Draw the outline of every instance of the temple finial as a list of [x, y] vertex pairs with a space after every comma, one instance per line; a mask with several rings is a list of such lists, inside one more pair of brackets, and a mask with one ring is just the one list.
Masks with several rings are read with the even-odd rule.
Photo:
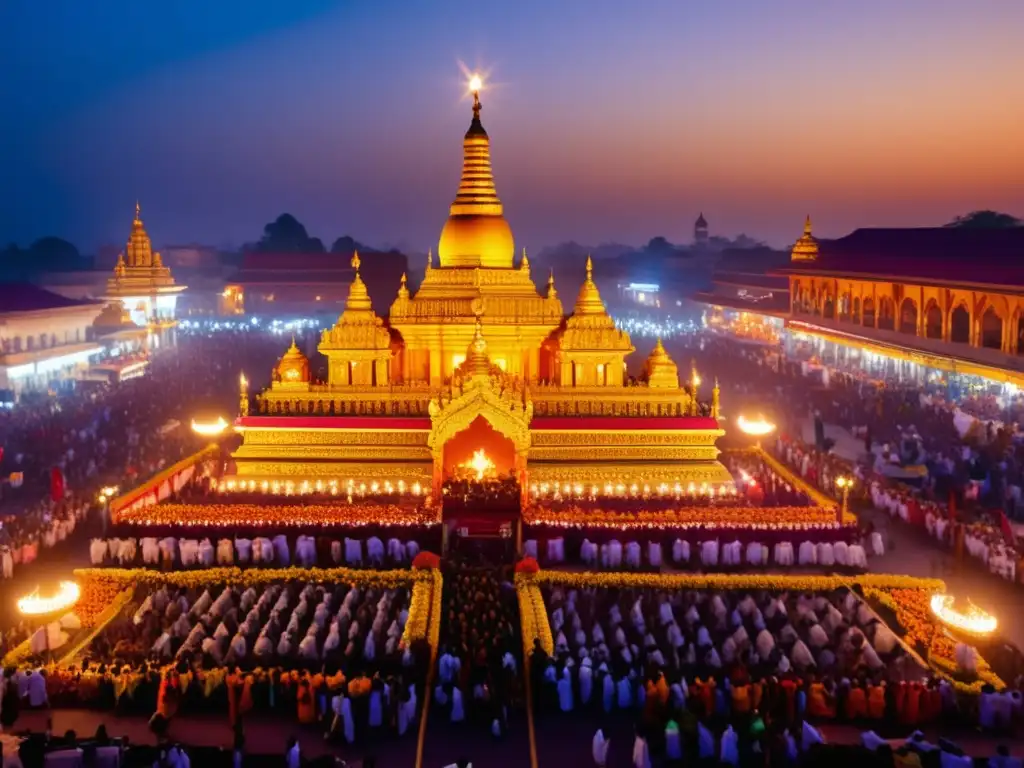
[[430, 271], [432, 267], [432, 249], [428, 249], [427, 263], [426, 268], [427, 271]]
[[351, 265], [358, 275], [361, 263], [358, 252], [356, 249], [351, 260]]
[[809, 214], [805, 218], [804, 233], [805, 235], [809, 235], [812, 233], [812, 229], [811, 218]]
[[586, 262], [586, 280], [592, 280], [593, 265], [591, 256], [588, 254]]
[[135, 215], [134, 220], [139, 223], [140, 220], [140, 210], [141, 210], [139, 202], [137, 198], [135, 205]]

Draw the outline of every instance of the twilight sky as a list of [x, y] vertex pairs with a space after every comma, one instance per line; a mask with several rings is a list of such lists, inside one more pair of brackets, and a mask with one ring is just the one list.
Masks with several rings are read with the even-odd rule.
[[60, 234], [88, 251], [103, 243], [125, 241], [136, 196], [157, 246], [182, 242], [237, 243], [258, 238], [264, 223], [288, 210], [328, 244], [338, 235], [421, 250], [435, 246], [458, 182], [462, 135], [471, 117], [458, 62], [490, 71], [490, 88], [482, 97], [498, 186], [518, 245], [534, 249], [563, 240], [644, 242], [655, 234], [686, 242], [702, 209], [714, 234], [747, 233], [780, 245], [794, 240], [808, 211], [820, 236], [839, 236], [858, 226], [917, 226], [943, 223], [957, 214], [984, 206], [1024, 216], [1024, 45], [1024, 3], [1019, 0], [862, 0], [852, 3], [811, 0], [722, 0], [708, 4], [670, 0], [520, 0], [516, 2], [203, 0], [1, 0], [0, 13], [0, 243]]

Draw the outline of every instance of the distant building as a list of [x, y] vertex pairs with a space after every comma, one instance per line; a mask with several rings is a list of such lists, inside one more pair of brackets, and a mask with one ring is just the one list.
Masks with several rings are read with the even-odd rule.
[[709, 233], [708, 224], [702, 212], [701, 212], [694, 225], [694, 242], [697, 247], [706, 247], [709, 239]]
[[[273, 253], [251, 252], [244, 255], [240, 269], [228, 282], [221, 296], [221, 314], [307, 315], [324, 312], [336, 317], [343, 309], [354, 274], [351, 264], [353, 253]], [[404, 255], [392, 252], [383, 253], [360, 251], [362, 273], [375, 309], [385, 313], [394, 297], [394, 288], [407, 268], [407, 260]]]
[[140, 208], [137, 202], [131, 233], [125, 252], [119, 255], [113, 275], [108, 281], [104, 299], [123, 304], [137, 325], [169, 326], [175, 324], [177, 299], [186, 286], [176, 284], [169, 268], [163, 264], [161, 254], [152, 250], [151, 241], [140, 217]]
[[101, 312], [102, 303], [70, 299], [27, 283], [0, 283], [0, 404], [10, 404], [27, 391], [43, 391], [75, 378], [88, 367], [91, 359], [102, 354], [105, 348], [97, 342], [93, 322]]

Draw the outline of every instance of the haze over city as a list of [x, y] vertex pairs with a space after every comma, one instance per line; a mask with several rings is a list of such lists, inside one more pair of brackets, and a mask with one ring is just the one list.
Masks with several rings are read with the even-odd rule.
[[327, 243], [345, 233], [365, 242], [424, 250], [435, 245], [458, 181], [462, 136], [471, 115], [462, 66], [487, 73], [482, 120], [491, 135], [497, 185], [518, 245], [538, 248], [566, 240], [641, 243], [656, 235], [686, 242], [698, 211], [704, 211], [715, 234], [747, 234], [779, 246], [794, 241], [808, 212], [820, 237], [838, 237], [860, 226], [934, 226], [978, 207], [1024, 213], [1024, 101], [1020, 97], [1024, 5], [1010, 0], [836, 4], [740, 1], [701, 6], [660, 0], [633, 9], [617, 2], [519, 3], [497, 7], [461, 3], [195, 2], [164, 3], [12, 1], [0, 8], [2, 79], [0, 93], [9, 118], [0, 123], [0, 161], [7, 181], [0, 213], [0, 241], [26, 244], [47, 234], [65, 237], [86, 251], [121, 239], [137, 197], [158, 242], [240, 243], [257, 239], [265, 222], [288, 210]]

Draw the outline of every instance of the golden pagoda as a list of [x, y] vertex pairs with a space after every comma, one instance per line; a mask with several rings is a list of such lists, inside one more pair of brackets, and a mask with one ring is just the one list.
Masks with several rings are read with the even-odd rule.
[[111, 278], [108, 279], [105, 300], [123, 303], [136, 325], [172, 325], [175, 321], [177, 298], [187, 287], [176, 284], [169, 268], [163, 265], [160, 253], [153, 251], [150, 238], [141, 219], [140, 206], [137, 201], [131, 232], [124, 252], [120, 253]]
[[421, 487], [439, 493], [446, 474], [485, 447], [488, 459], [513, 472], [528, 495], [551, 487], [673, 487], [729, 485], [732, 476], [719, 461], [715, 442], [723, 433], [716, 419], [696, 402], [696, 390], [680, 387], [677, 368], [659, 341], [650, 355], [643, 380], [626, 380], [626, 358], [635, 350], [628, 334], [616, 327], [595, 284], [591, 258], [571, 315], [565, 317], [552, 274], [543, 297], [533, 283], [527, 252], [514, 264], [512, 235], [498, 198], [490, 165], [490, 140], [480, 121], [479, 88], [474, 88], [472, 121], [463, 141], [463, 177], [440, 238], [438, 264], [429, 253], [419, 289], [411, 292], [404, 274], [387, 318], [375, 316], [359, 272], [359, 256], [352, 258], [355, 274], [344, 310], [333, 327], [323, 332], [318, 349], [327, 359], [327, 381], [311, 381], [309, 362], [293, 343], [275, 370], [275, 380], [235, 422], [244, 440], [234, 455], [237, 475], [250, 482], [324, 481], [363, 486]]
[[526, 252], [517, 269], [513, 265], [514, 241], [494, 184], [490, 158], [490, 138], [481, 124], [479, 90], [474, 90], [472, 119], [464, 140], [462, 177], [438, 244], [439, 265], [435, 266], [429, 256], [426, 273], [416, 294], [397, 298], [390, 310], [390, 326], [399, 332], [404, 342], [404, 378], [409, 381], [424, 381], [438, 387], [460, 365], [473, 334], [477, 315], [482, 315], [485, 335], [493, 362], [511, 374], [536, 382], [541, 376], [540, 345], [563, 321], [563, 308], [557, 296], [541, 297], [532, 281]]
[[652, 388], [679, 389], [678, 368], [665, 349], [659, 337], [656, 344], [646, 361], [645, 368], [648, 384]]
[[819, 254], [819, 249], [817, 241], [812, 234], [811, 220], [809, 214], [806, 218], [802, 236], [797, 240], [791, 252], [791, 261], [798, 262], [817, 261]]

